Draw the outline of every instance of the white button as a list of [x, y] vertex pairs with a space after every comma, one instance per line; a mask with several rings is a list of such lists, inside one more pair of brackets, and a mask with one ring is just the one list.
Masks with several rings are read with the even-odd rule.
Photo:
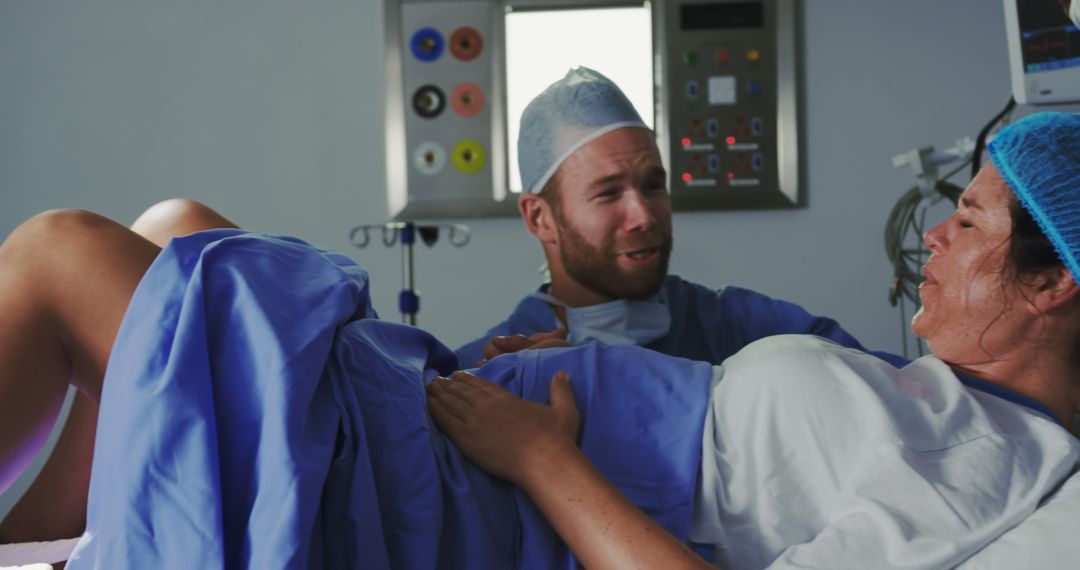
[[710, 105], [728, 105], [737, 103], [737, 85], [735, 76], [714, 76], [709, 78], [708, 83], [708, 100]]

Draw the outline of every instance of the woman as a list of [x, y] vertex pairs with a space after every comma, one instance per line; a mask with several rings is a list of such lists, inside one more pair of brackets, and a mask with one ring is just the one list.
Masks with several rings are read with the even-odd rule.
[[[1080, 312], [1076, 281], [1080, 268], [1080, 120], [1076, 116], [1050, 113], [1032, 116], [1003, 131], [989, 147], [993, 163], [984, 167], [966, 190], [954, 215], [927, 233], [924, 239], [932, 254], [925, 268], [926, 280], [920, 287], [923, 307], [913, 320], [913, 330], [927, 341], [936, 359], [948, 364], [957, 376], [980, 379], [1031, 409], [1051, 415], [1063, 427], [1077, 431], [1074, 414], [1080, 403]], [[562, 381], [553, 382], [551, 407], [515, 400], [498, 389], [462, 374], [452, 382], [436, 382], [430, 385], [432, 417], [472, 461], [524, 488], [587, 567], [700, 567], [704, 565], [682, 543], [666, 535], [601, 478], [574, 445], [577, 422], [572, 396]], [[826, 560], [823, 567], [877, 567], [882, 558], [860, 561], [860, 546], [853, 540], [837, 553], [812, 552], [803, 564]], [[737, 567], [768, 564], [779, 552], [769, 541], [767, 528], [741, 534], [759, 542], [760, 549], [744, 548], [733, 562]], [[1049, 449], [1064, 459], [1056, 477], [1068, 475], [1075, 460], [1075, 445]], [[810, 539], [830, 529], [831, 520], [812, 525]], [[709, 478], [708, 459], [704, 459], [705, 494], [710, 482], [723, 488], [724, 481]], [[746, 349], [725, 367], [742, 367], [748, 357]], [[758, 358], [782, 358], [782, 351], [757, 350]], [[747, 523], [748, 517], [713, 515], [734, 523]], [[1063, 429], [1052, 428], [1046, 438], [1065, 438]], [[714, 535], [694, 537], [706, 543], [722, 538]], [[775, 401], [792, 397], [788, 385]], [[741, 408], [747, 406], [747, 394], [739, 392]], [[889, 543], [862, 545], [887, 550]], [[710, 438], [706, 434], [705, 454], [709, 456]], [[749, 465], [723, 465], [728, 471]], [[837, 417], [851, 412], [838, 406]], [[913, 415], [904, 419], [917, 422], [925, 419]], [[735, 509], [738, 501], [720, 501]]]
[[[363, 301], [365, 282], [328, 279], [321, 293], [296, 297], [300, 317], [320, 311], [325, 297], [343, 299], [309, 338], [303, 320], [268, 327], [281, 354], [232, 350], [260, 333], [260, 328], [230, 335], [228, 326], [213, 328], [202, 344], [230, 348], [172, 360], [172, 329], [195, 328], [234, 311], [223, 295], [198, 296], [194, 305], [155, 300], [201, 295], [210, 277], [226, 279], [221, 291], [257, 293], [264, 280], [243, 280], [265, 263], [246, 239], [200, 235], [165, 252], [116, 225], [87, 213], [47, 213], [17, 229], [0, 249], [0, 315], [0, 488], [6, 487], [40, 444], [70, 379], [85, 394], [103, 404], [84, 561], [135, 564], [162, 552], [183, 552], [188, 566], [207, 552], [227, 564], [320, 565], [339, 560], [365, 566], [402, 564], [438, 548], [438, 562], [518, 559], [519, 565], [559, 559], [526, 501], [454, 459], [456, 452], [432, 435], [436, 461], [401, 442], [398, 434], [426, 429], [411, 383], [382, 381], [406, 371], [447, 373], [448, 352], [418, 331], [374, 321]], [[740, 514], [774, 515], [775, 498], [726, 495], [734, 482], [789, 483], [800, 475], [748, 469], [790, 465], [750, 456], [756, 445], [746, 445], [744, 461], [730, 461], [719, 446], [739, 444], [742, 402], [796, 400], [823, 422], [836, 412], [809, 400], [823, 391], [781, 397], [802, 384], [753, 367], [794, 353], [794, 370], [801, 372], [817, 359], [874, 389], [857, 391], [862, 403], [897, 394], [893, 380], [911, 379], [878, 361], [792, 338], [749, 350], [728, 363], [705, 415], [705, 401], [674, 401], [669, 392], [643, 383], [612, 384], [623, 374], [643, 374], [663, 383], [694, 382], [707, 395], [711, 369], [627, 347], [590, 347], [497, 358], [478, 373], [536, 401], [548, 398], [537, 379], [569, 368], [575, 393], [561, 374], [551, 382], [550, 406], [529, 403], [465, 374], [430, 383], [430, 409], [435, 420], [479, 466], [519, 484], [587, 567], [668, 567], [705, 565], [682, 544], [687, 536], [731, 550], [741, 535], [759, 541], [729, 560], [736, 566], [821, 554], [798, 549], [804, 543], [832, 548], [833, 559], [865, 567], [866, 545], [816, 541], [814, 534], [784, 544], [793, 534], [764, 535], [787, 524], [773, 519], [759, 530], [735, 528]], [[1077, 203], [1077, 118], [1054, 113], [1024, 120], [1001, 134], [990, 150], [995, 162], [973, 181], [957, 214], [926, 236], [932, 251], [923, 309], [913, 324], [939, 356], [960, 372], [1004, 387], [1018, 404], [1000, 401], [974, 379], [971, 399], [957, 385], [940, 394], [954, 399], [920, 400], [934, 383], [899, 384], [913, 396], [905, 413], [946, 410], [948, 423], [917, 442], [946, 440], [987, 441], [1043, 451], [1045, 461], [1022, 457], [1039, 477], [1023, 479], [1021, 488], [979, 519], [986, 529], [956, 538], [967, 550], [921, 561], [960, 560], [1029, 513], [1075, 463], [1076, 444], [1064, 429], [1079, 401], [1072, 355], [1078, 329], [1075, 268], [1067, 236], [1068, 216], [1046, 205]], [[186, 454], [197, 454], [207, 473], [220, 473], [220, 489], [198, 495], [202, 502], [155, 521], [156, 507], [110, 539], [111, 513], [134, 511], [132, 497], [155, 495], [154, 507], [191, 503], [189, 472], [163, 470]], [[390, 531], [354, 534], [379, 539], [390, 553], [366, 558], [331, 547], [314, 560], [312, 543], [336, 544], [325, 537], [375, 503], [381, 511], [370, 527], [412, 529], [402, 537]], [[268, 363], [322, 369], [308, 348], [329, 350], [331, 378], [298, 391], [287, 376], [274, 385], [250, 371]], [[262, 476], [267, 469], [257, 448], [276, 438], [293, 453], [284, 461], [301, 475], [282, 481]], [[1063, 252], [1064, 264], [1031, 243], [1032, 225], [1010, 201], [1010, 187]], [[882, 422], [863, 412], [868, 434], [907, 436], [905, 423], [882, 405]], [[310, 249], [279, 238], [270, 262], [292, 272]], [[420, 525], [414, 512], [402, 520], [395, 505], [443, 501], [430, 526]], [[280, 525], [298, 546], [283, 549], [289, 558], [258, 558]], [[237, 251], [225, 264], [202, 266], [206, 245]], [[703, 421], [706, 425], [699, 496], [691, 507]], [[820, 517], [806, 516], [792, 534], [831, 529]], [[478, 535], [526, 544], [525, 551], [501, 551]], [[185, 446], [192, 422], [217, 436]], [[341, 504], [325, 499], [342, 479], [353, 482]], [[203, 368], [213, 368], [217, 383], [190, 387]], [[170, 423], [179, 428], [160, 440], [142, 436]], [[634, 408], [641, 414], [606, 423], [597, 418]], [[334, 376], [342, 370], [365, 377], [363, 387]], [[411, 462], [415, 469], [383, 475], [383, 467]], [[324, 260], [344, 273], [356, 271], [328, 253]], [[1045, 180], [1022, 168], [1029, 163], [1053, 174]], [[162, 370], [172, 375], [168, 383], [143, 384]], [[182, 548], [168, 549], [184, 532], [196, 538]], [[294, 417], [298, 400], [318, 413]], [[835, 388], [830, 378], [817, 377], [812, 387]], [[943, 448], [915, 450], [924, 462]], [[633, 507], [638, 503], [677, 539]], [[214, 409], [189, 421], [187, 409]], [[580, 427], [574, 401], [588, 410]], [[1024, 152], [1033, 141], [1045, 145], [1029, 157]], [[145, 342], [165, 328], [164, 343]], [[133, 314], [116, 335], [130, 302]], [[1046, 170], [1047, 158], [1066, 157]], [[132, 550], [139, 538], [150, 550]], [[239, 497], [221, 508], [222, 496]], [[810, 465], [829, 471], [828, 460]]]

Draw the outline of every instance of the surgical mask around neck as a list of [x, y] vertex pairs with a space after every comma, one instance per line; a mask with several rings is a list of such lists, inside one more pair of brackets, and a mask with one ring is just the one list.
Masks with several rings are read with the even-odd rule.
[[533, 295], [538, 299], [564, 308], [566, 314], [567, 342], [575, 346], [594, 340], [608, 345], [644, 345], [664, 336], [669, 332], [671, 321], [670, 311], [666, 302], [666, 290], [645, 300], [633, 300], [621, 299], [596, 305], [581, 307], [571, 307], [548, 293], [538, 291]]

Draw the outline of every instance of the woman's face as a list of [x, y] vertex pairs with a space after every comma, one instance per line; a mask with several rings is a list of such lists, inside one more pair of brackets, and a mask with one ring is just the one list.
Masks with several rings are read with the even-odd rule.
[[953, 365], [979, 364], [996, 360], [1006, 354], [1020, 331], [1024, 300], [1016, 287], [1009, 283], [1009, 273], [1005, 271], [1013, 222], [1008, 208], [1011, 192], [994, 166], [990, 164], [983, 167], [964, 192], [953, 215], [926, 233], [923, 239], [932, 254], [923, 269], [927, 280], [919, 288], [923, 305], [912, 321], [913, 332], [926, 340], [934, 354]]

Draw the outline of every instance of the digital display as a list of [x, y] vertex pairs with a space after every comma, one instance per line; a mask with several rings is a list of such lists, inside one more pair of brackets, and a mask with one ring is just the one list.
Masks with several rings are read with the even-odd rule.
[[1022, 54], [1025, 71], [1029, 73], [1080, 66], [1080, 31], [1071, 22], [1057, 0], [1018, 0], [1017, 9], [1022, 49]]
[[762, 2], [736, 2], [732, 3], [688, 4], [681, 5], [681, 30], [699, 30], [745, 28], [756, 28], [764, 26], [764, 11]]

